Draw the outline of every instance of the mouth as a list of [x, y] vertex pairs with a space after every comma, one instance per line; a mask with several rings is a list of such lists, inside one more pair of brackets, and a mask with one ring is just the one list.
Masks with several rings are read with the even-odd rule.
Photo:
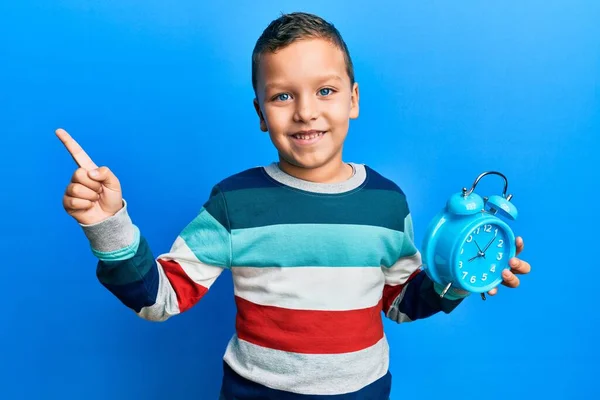
[[306, 145], [313, 144], [319, 141], [328, 131], [309, 130], [311, 131], [301, 131], [291, 135], [290, 136], [293, 140], [295, 142], [302, 145]]

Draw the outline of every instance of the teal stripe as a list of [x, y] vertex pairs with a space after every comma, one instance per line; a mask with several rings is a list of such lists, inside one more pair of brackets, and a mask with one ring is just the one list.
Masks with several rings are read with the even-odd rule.
[[128, 246], [124, 248], [117, 250], [108, 252], [104, 252], [96, 250], [92, 247], [92, 252], [99, 260], [111, 262], [112, 261], [121, 261], [129, 259], [134, 257], [138, 248], [140, 240], [140, 232], [138, 227], [134, 225], [134, 238], [132, 243]]
[[411, 214], [409, 214], [405, 217], [404, 224], [404, 232], [408, 235], [411, 242], [414, 242], [414, 232], [412, 218]]
[[131, 258], [124, 260], [115, 260], [108, 262], [99, 263], [97, 274], [99, 279], [103, 284], [114, 285], [124, 285], [140, 281], [145, 277], [152, 268], [156, 268], [156, 261], [145, 239], [140, 235], [137, 249], [135, 255]]
[[271, 225], [288, 224], [337, 224], [377, 226], [399, 231], [404, 231], [404, 221], [409, 212], [405, 196], [401, 193], [396, 191], [363, 189], [345, 195], [305, 194], [282, 186], [272, 188], [248, 189], [225, 192], [227, 208], [231, 230], [253, 228]]
[[184, 228], [180, 235], [187, 245], [198, 259], [207, 265], [229, 268], [231, 261], [231, 248], [230, 235], [226, 228], [222, 225], [203, 207], [198, 216]]
[[218, 186], [214, 186], [212, 190], [208, 201], [204, 204], [203, 209], [207, 211], [224, 227], [228, 229], [229, 225], [227, 209], [225, 203], [223, 194], [220, 190]]
[[400, 249], [400, 257], [405, 257], [414, 255], [417, 251], [414, 241], [414, 233], [411, 214], [408, 214], [404, 221], [404, 232], [405, 236]]
[[232, 230], [233, 256], [232, 267], [238, 266], [253, 267], [293, 267], [297, 266], [352, 267], [390, 267], [402, 256], [413, 255], [416, 251], [414, 245], [403, 232], [375, 226], [339, 224], [285, 224], [261, 227]]

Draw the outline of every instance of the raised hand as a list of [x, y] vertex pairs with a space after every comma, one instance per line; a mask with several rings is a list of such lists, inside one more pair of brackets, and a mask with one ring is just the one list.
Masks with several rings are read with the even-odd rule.
[[64, 129], [57, 129], [56, 134], [79, 167], [74, 173], [63, 197], [63, 206], [68, 214], [81, 224], [89, 225], [102, 221], [114, 215], [123, 207], [123, 203], [121, 187], [118, 178], [106, 167], [98, 167], [76, 141]]

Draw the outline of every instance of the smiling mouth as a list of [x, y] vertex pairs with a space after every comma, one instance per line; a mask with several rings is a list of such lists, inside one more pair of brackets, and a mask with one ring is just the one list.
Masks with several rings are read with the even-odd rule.
[[290, 136], [298, 140], [305, 141], [311, 141], [315, 139], [317, 139], [323, 136], [326, 132], [327, 131], [322, 131], [310, 130], [312, 131], [307, 131], [299, 132]]

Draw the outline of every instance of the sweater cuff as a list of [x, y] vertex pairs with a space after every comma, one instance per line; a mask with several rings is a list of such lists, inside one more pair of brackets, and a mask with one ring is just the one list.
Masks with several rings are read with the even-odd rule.
[[140, 234], [139, 230], [133, 223], [127, 211], [127, 203], [123, 199], [123, 207], [114, 215], [102, 221], [90, 225], [80, 224], [85, 234], [89, 241], [94, 255], [102, 261], [119, 261], [128, 259], [133, 257], [136, 253], [140, 238]]

